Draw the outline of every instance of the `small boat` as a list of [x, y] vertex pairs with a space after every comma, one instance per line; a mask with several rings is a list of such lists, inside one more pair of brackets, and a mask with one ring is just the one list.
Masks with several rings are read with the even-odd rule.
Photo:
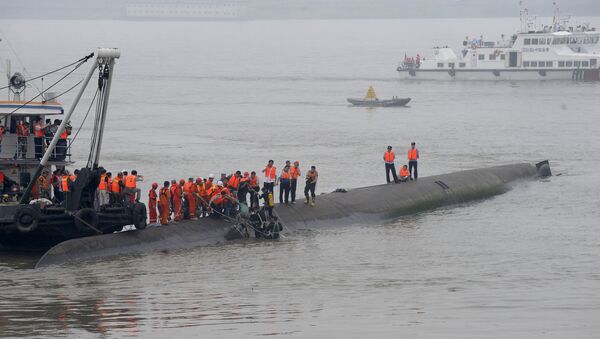
[[385, 107], [406, 106], [410, 102], [411, 98], [400, 98], [394, 97], [390, 99], [381, 100], [377, 98], [374, 88], [370, 86], [364, 99], [359, 99], [349, 98], [346, 100], [354, 106], [373, 107]]

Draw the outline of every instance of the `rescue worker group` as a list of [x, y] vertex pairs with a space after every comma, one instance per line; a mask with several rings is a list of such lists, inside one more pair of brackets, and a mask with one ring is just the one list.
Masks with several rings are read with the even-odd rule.
[[[218, 180], [212, 173], [206, 178], [199, 177], [177, 180], [165, 181], [160, 188], [158, 183], [153, 183], [148, 194], [149, 201], [148, 206], [150, 224], [158, 224], [165, 225], [187, 219], [196, 219], [200, 217], [232, 217], [241, 211], [243, 204], [251, 212], [260, 212], [273, 218], [275, 186], [279, 186], [279, 201], [282, 206], [296, 203], [296, 197], [298, 178], [301, 177], [300, 163], [287, 161], [278, 176], [273, 160], [269, 160], [266, 166], [261, 172], [263, 178], [262, 183], [255, 171], [243, 173], [239, 170], [229, 175], [222, 173]], [[115, 174], [102, 170], [97, 192], [96, 206], [98, 210], [107, 205], [116, 203], [127, 205], [140, 200], [141, 191], [136, 183], [145, 179], [134, 170], [129, 173], [124, 170]], [[50, 177], [46, 169], [32, 190], [33, 198], [49, 198], [52, 194], [58, 203], [68, 199], [71, 188], [77, 177], [78, 169], [71, 174], [67, 169], [56, 169]], [[420, 154], [413, 141], [407, 153], [408, 163], [400, 167], [398, 177], [395, 167], [396, 158], [392, 146], [388, 146], [383, 156], [387, 183], [400, 183], [418, 179], [417, 165]], [[304, 203], [314, 207], [316, 203], [316, 186], [318, 179], [318, 173], [315, 166], [311, 166], [305, 175]]]

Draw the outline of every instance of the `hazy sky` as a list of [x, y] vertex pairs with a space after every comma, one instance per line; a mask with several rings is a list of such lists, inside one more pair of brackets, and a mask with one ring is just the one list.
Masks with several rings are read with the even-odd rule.
[[[0, 0], [0, 17], [56, 19], [68, 18], [73, 19], [116, 19], [125, 18], [125, 9], [128, 4], [149, 3], [172, 3], [187, 4], [210, 3], [239, 3], [247, 7], [247, 19], [325, 18], [391, 18], [414, 17], [464, 17], [519, 16], [519, 0], [513, 0], [211, 0], [44, 0]], [[600, 0], [569, 0], [557, 2], [563, 13], [583, 16], [600, 15]], [[534, 14], [550, 16], [553, 12], [552, 0], [529, 0], [522, 3]]]

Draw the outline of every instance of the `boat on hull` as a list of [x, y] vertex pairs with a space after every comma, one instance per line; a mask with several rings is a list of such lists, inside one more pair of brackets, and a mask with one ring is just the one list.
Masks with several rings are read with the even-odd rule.
[[431, 80], [454, 81], [475, 81], [479, 80], [484, 81], [525, 81], [529, 80], [533, 81], [546, 80], [571, 80], [598, 81], [600, 74], [600, 69], [586, 69], [542, 70], [522, 70], [518, 69], [510, 70], [497, 70], [493, 69], [485, 70], [414, 70], [398, 69], [399, 76], [401, 80]]
[[[506, 192], [511, 184], [524, 180], [550, 175], [549, 165], [545, 162], [534, 165], [525, 163], [470, 170], [422, 178], [417, 181], [398, 184], [388, 184], [359, 188], [319, 195], [317, 199], [317, 206], [313, 207], [303, 204], [276, 207], [276, 211], [285, 226], [283, 234], [301, 230], [338, 226], [343, 227], [358, 223], [371, 224], [444, 206], [482, 199]], [[198, 220], [188, 220], [167, 226], [68, 240], [52, 248], [39, 260], [36, 267], [103, 258], [127, 254], [139, 254], [155, 251], [182, 249], [221, 244], [246, 238], [245, 232], [224, 219], [202, 218]]]

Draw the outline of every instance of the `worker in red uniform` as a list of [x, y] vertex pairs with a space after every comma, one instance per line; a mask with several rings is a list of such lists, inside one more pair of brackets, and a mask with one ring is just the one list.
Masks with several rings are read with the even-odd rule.
[[172, 180], [172, 184], [170, 189], [171, 197], [171, 202], [172, 202], [171, 206], [173, 213], [175, 221], [179, 221], [183, 220], [183, 216], [182, 199], [183, 195], [182, 191], [182, 187], [178, 184], [176, 180]]
[[290, 185], [290, 189], [291, 203], [295, 204], [298, 177], [302, 174], [301, 173], [299, 161], [295, 161], [293, 165], [290, 169], [291, 181]]
[[149, 220], [150, 224], [157, 223], [157, 200], [158, 196], [157, 191], [158, 185], [157, 183], [153, 183], [151, 188], [149, 192], [148, 209], [149, 207]]
[[196, 217], [196, 199], [194, 194], [196, 189], [194, 182], [194, 180], [191, 176], [189, 179], [188, 177], [188, 182], [185, 183], [183, 189], [187, 203], [189, 216], [190, 219], [195, 219]]
[[[409, 164], [408, 162], [409, 171], [411, 175], [411, 180], [418, 180], [417, 162], [419, 158], [419, 152], [417, 148], [416, 147], [416, 143], [412, 141], [411, 146], [411, 147], [408, 152], [408, 158]], [[413, 171], [414, 168], [414, 173]]]
[[158, 207], [160, 215], [160, 221], [161, 225], [167, 225], [168, 223], [170, 212], [170, 199], [169, 182], [165, 181], [162, 188], [159, 192], [159, 196]]

